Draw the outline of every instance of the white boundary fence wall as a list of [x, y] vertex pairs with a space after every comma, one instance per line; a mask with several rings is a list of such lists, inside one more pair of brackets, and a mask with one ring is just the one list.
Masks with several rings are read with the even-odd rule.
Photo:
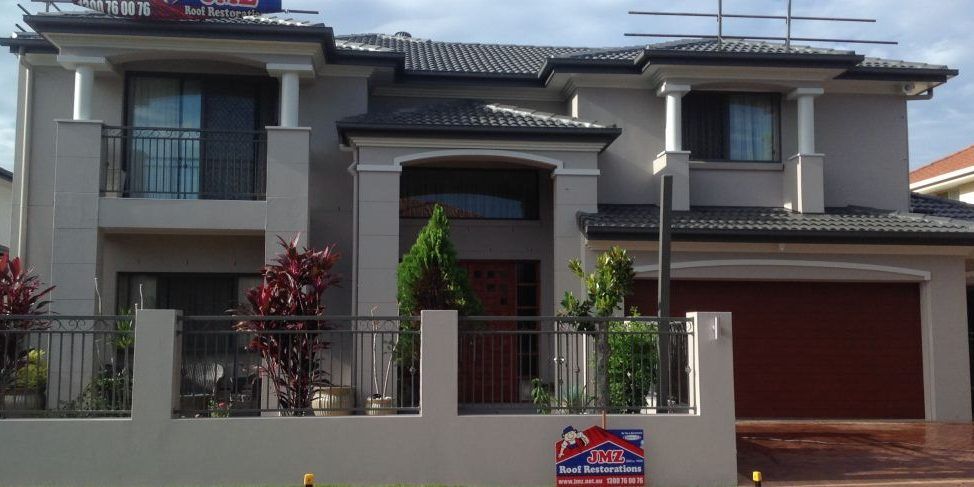
[[[421, 414], [417, 416], [261, 417], [192, 420], [172, 418], [173, 401], [178, 395], [177, 311], [147, 309], [137, 314], [133, 412], [131, 419], [0, 419], [0, 486], [72, 485], [125, 486], [158, 485], [297, 485], [305, 472], [314, 472], [320, 484], [550, 485], [554, 483], [554, 444], [569, 423], [580, 429], [599, 423], [598, 415], [458, 415], [457, 366], [457, 314], [452, 311], [427, 311], [422, 313]], [[652, 486], [720, 486], [737, 485], [731, 318], [730, 313], [692, 313], [696, 331], [692, 352], [699, 406], [697, 414], [651, 415], [610, 415], [609, 428], [640, 428], [645, 430], [647, 481]]]

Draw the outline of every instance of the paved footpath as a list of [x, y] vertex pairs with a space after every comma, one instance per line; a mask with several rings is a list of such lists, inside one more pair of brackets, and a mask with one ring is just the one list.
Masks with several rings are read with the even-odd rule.
[[909, 422], [786, 422], [744, 421], [737, 425], [738, 467], [742, 486], [751, 484], [751, 471], [758, 470], [764, 474], [764, 486], [849, 486], [892, 487], [925, 486], [944, 487], [974, 486], [974, 423], [956, 424]]

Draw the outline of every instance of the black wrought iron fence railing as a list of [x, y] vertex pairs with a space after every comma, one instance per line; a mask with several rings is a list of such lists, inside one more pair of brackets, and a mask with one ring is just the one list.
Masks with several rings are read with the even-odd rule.
[[180, 199], [259, 200], [265, 199], [266, 177], [266, 131], [224, 131], [183, 128], [104, 127], [103, 132], [103, 164], [102, 193], [106, 196], [133, 198]]
[[125, 417], [131, 415], [135, 334], [134, 318], [130, 316], [12, 316], [0, 316], [0, 418], [89, 417]]
[[694, 334], [693, 320], [684, 318], [630, 317], [609, 318], [551, 317], [473, 317], [460, 320], [458, 351], [458, 397], [460, 412], [466, 414], [594, 414], [604, 412], [612, 414], [685, 414], [696, 410], [692, 349]]
[[342, 416], [360, 414], [373, 416], [418, 413], [420, 408], [420, 342], [419, 319], [412, 320], [395, 317], [294, 317], [220, 316], [216, 317], [183, 317], [179, 341], [180, 348], [180, 393], [174, 415], [183, 418], [218, 418], [252, 416]]

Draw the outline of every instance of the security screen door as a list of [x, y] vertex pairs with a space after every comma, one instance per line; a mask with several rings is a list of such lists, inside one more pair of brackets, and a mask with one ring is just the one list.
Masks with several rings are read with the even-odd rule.
[[263, 196], [264, 156], [261, 132], [264, 126], [273, 124], [272, 89], [266, 80], [241, 77], [190, 77], [147, 75], [136, 75], [129, 79], [129, 124], [132, 128], [128, 139], [127, 192], [129, 196], [163, 199], [255, 199]]

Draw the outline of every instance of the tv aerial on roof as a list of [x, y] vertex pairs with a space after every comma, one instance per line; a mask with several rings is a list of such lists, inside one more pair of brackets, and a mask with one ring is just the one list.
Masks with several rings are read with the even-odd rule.
[[[693, 12], [630, 11], [629, 15], [696, 17], [717, 18], [717, 35], [681, 34], [657, 33], [624, 33], [625, 36], [638, 37], [716, 39], [720, 44], [727, 40], [763, 40], [784, 41], [787, 48], [791, 48], [792, 41], [811, 42], [849, 43], [895, 45], [899, 43], [895, 41], [801, 37], [793, 37], [792, 32], [792, 21], [810, 21], [875, 23], [877, 19], [838, 17], [806, 16], [797, 16], [792, 14], [793, 0], [787, 0], [787, 15], [736, 14], [724, 12], [724, 0], [717, 0], [717, 13]], [[751, 36], [729, 35], [724, 34], [724, 19], [784, 20], [787, 34], [783, 37], [775, 36]]]

